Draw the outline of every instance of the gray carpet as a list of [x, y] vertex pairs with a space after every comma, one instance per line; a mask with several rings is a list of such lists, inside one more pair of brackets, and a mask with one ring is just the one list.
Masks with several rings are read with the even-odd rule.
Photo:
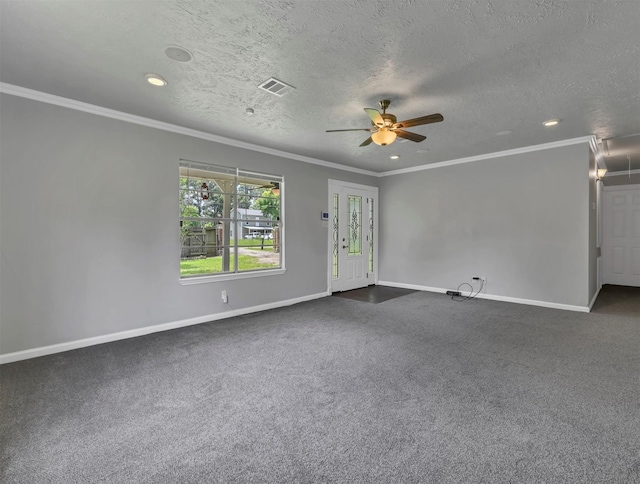
[[640, 483], [640, 319], [638, 314], [585, 314], [482, 300], [457, 303], [443, 295], [420, 292], [376, 304], [332, 297], [243, 317], [171, 331], [1, 366], [1, 479], [4, 483], [92, 483], [96, 482], [337, 483]]

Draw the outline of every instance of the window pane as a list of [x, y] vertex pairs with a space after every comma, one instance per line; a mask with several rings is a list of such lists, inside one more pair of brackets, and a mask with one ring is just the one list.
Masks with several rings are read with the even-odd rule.
[[[195, 276], [202, 275], [228, 273], [233, 271], [224, 270], [224, 255], [212, 257], [192, 257], [180, 260], [180, 273], [181, 277]], [[229, 263], [232, 269], [235, 265], [234, 247], [225, 247], [220, 249], [221, 254], [228, 250], [229, 254]]]
[[224, 216], [224, 211], [225, 203], [232, 207], [234, 198], [233, 193], [228, 193], [222, 192], [216, 183], [212, 180], [200, 178], [199, 179], [185, 178], [181, 177], [180, 201], [181, 213], [183, 217], [186, 210], [190, 217], [194, 215], [212, 218]]
[[253, 219], [262, 222], [257, 225], [271, 225], [271, 223], [276, 222], [280, 219], [280, 194], [273, 194], [271, 190], [263, 192], [261, 196], [256, 198], [253, 205], [254, 209], [258, 211], [258, 215]]
[[219, 247], [221, 246], [220, 233], [219, 226], [209, 221], [193, 219], [183, 219], [181, 222], [181, 258], [208, 256], [212, 256], [219, 255]]
[[242, 246], [238, 248], [239, 255], [238, 264], [238, 270], [241, 271], [277, 268], [281, 266], [280, 257], [281, 259], [281, 254], [275, 251], [273, 245], [268, 246], [266, 244], [264, 247], [256, 246]]
[[349, 195], [348, 197], [349, 217], [349, 255], [362, 255], [362, 197]]
[[279, 231], [276, 226], [280, 224], [280, 190], [282, 186], [282, 178], [275, 175], [264, 175], [241, 171], [237, 169], [181, 160], [180, 165], [179, 190], [181, 252], [181, 277], [276, 268], [282, 267]]

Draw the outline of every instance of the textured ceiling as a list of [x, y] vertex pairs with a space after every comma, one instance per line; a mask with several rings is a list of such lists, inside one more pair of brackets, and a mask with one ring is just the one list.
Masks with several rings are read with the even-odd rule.
[[[455, 159], [595, 134], [600, 140], [640, 134], [640, 2], [591, 0], [396, 1], [302, 0], [146, 1], [142, 0], [0, 1], [0, 81], [283, 151], [378, 172]], [[369, 135], [364, 132], [325, 133], [325, 129], [366, 128], [370, 123], [362, 107], [375, 107], [383, 97], [393, 101], [389, 110], [400, 120], [440, 112], [445, 122], [409, 129], [428, 138], [423, 143], [397, 142], [387, 147], [358, 146]], [[256, 88], [272, 75], [297, 88], [281, 99]], [[189, 63], [170, 60], [163, 51], [170, 45], [182, 46], [194, 55]], [[170, 82], [165, 88], [154, 88], [145, 82], [144, 73], [157, 72]], [[640, 168], [640, 142], [627, 146], [635, 170]], [[548, 118], [562, 119], [556, 128], [545, 128], [541, 123]], [[246, 108], [254, 108], [255, 116], [246, 116]], [[391, 154], [401, 155], [398, 160], [389, 160]]]

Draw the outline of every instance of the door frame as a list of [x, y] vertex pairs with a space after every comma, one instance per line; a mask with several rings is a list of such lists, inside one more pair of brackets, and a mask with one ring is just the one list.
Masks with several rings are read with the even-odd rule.
[[379, 278], [378, 251], [379, 229], [378, 215], [380, 202], [379, 191], [378, 187], [349, 182], [333, 179], [328, 179], [327, 211], [329, 215], [327, 226], [327, 293], [331, 295], [333, 282], [332, 274], [333, 252], [333, 215], [332, 210], [333, 202], [332, 193], [337, 188], [352, 188], [374, 192], [374, 206], [373, 215], [374, 219], [373, 242], [373, 254], [374, 276], [370, 282], [377, 285]]

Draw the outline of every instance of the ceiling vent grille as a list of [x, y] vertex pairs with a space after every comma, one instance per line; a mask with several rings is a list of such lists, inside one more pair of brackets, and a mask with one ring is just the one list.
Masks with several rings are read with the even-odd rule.
[[259, 88], [264, 90], [279, 97], [283, 96], [296, 88], [274, 78], [270, 78], [258, 86]]

